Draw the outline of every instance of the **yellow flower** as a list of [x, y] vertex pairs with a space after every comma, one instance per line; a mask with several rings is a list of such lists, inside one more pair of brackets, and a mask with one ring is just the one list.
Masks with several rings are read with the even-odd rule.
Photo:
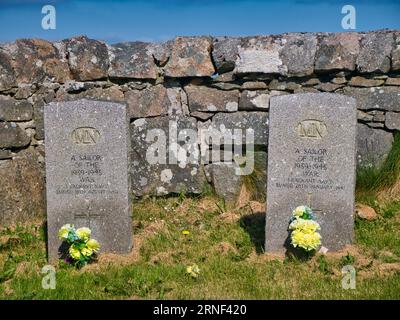
[[191, 232], [187, 230], [183, 230], [182, 233], [184, 235], [189, 235], [190, 233]]
[[315, 232], [305, 233], [304, 231], [296, 229], [297, 230], [292, 231], [291, 235], [292, 245], [295, 247], [299, 247], [304, 249], [308, 251], [316, 250], [317, 248], [321, 243], [321, 237], [319, 233]]
[[82, 240], [87, 241], [89, 238], [91, 234], [91, 230], [89, 228], [83, 227], [76, 230], [76, 232], [77, 236]]
[[199, 267], [195, 264], [192, 265], [187, 267], [186, 270], [187, 273], [194, 278], [197, 278], [200, 273], [200, 271]]
[[69, 224], [64, 224], [66, 225], [63, 225], [60, 229], [58, 233], [59, 238], [63, 240], [64, 238], [64, 240], [68, 238], [68, 237], [69, 232], [73, 229], [73, 226]]
[[303, 219], [301, 218], [297, 218], [299, 219], [295, 219], [289, 226], [289, 229], [292, 230], [299, 230], [305, 233], [311, 233], [321, 229], [320, 228], [319, 224], [316, 221]]
[[84, 248], [81, 250], [81, 254], [85, 256], [85, 257], [89, 257], [93, 254], [93, 250], [89, 248]]
[[79, 260], [81, 257], [81, 253], [79, 249], [78, 249], [73, 245], [71, 245], [69, 249], [69, 253], [71, 257], [75, 260]]
[[96, 252], [100, 249], [100, 245], [98, 241], [94, 239], [90, 239], [87, 243], [87, 247], [93, 251]]
[[297, 217], [301, 217], [304, 213], [306, 209], [306, 207], [304, 206], [300, 206], [296, 207], [293, 211], [293, 216]]

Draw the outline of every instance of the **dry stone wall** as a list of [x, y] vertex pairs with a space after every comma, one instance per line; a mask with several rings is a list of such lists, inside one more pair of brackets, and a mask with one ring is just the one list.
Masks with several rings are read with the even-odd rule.
[[[45, 207], [44, 190], [44, 147], [43, 106], [49, 102], [88, 99], [123, 102], [127, 104], [131, 121], [132, 157], [132, 186], [134, 195], [180, 193], [200, 193], [210, 184], [228, 200], [233, 200], [239, 191], [242, 179], [235, 175], [233, 165], [211, 159], [202, 162], [148, 163], [146, 153], [151, 145], [146, 135], [151, 129], [161, 129], [167, 133], [188, 129], [197, 130], [211, 128], [253, 128], [255, 157], [261, 165], [263, 185], [265, 180], [269, 101], [272, 96], [306, 92], [334, 92], [355, 97], [358, 102], [358, 131], [357, 135], [358, 163], [364, 165], [377, 165], [382, 162], [392, 146], [394, 132], [400, 129], [400, 31], [381, 30], [364, 33], [294, 33], [269, 36], [243, 37], [178, 37], [164, 43], [129, 42], [111, 45], [82, 36], [55, 42], [36, 39], [23, 39], [0, 45], [0, 223], [8, 223], [43, 213]], [[197, 143], [193, 148], [199, 151], [209, 147]]]

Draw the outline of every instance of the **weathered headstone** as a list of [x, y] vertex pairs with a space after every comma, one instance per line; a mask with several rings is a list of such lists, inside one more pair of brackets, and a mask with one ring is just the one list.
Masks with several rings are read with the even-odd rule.
[[265, 248], [267, 252], [274, 252], [283, 251], [291, 244], [288, 235], [288, 227], [293, 209], [301, 205], [308, 205], [313, 209], [317, 222], [321, 225], [322, 245], [332, 251], [338, 250], [353, 240], [353, 224], [356, 157], [356, 100], [346, 96], [328, 93], [307, 93], [287, 96], [280, 96], [271, 98], [269, 120], [268, 175], [267, 198], [266, 233]]
[[44, 110], [46, 165], [47, 208], [48, 228], [48, 246], [49, 260], [53, 261], [58, 258], [61, 242], [58, 238], [58, 231], [61, 226], [68, 223], [73, 224], [77, 227], [89, 227], [92, 231], [92, 237], [99, 241], [101, 245], [101, 252], [125, 253], [130, 251], [132, 244], [131, 217], [131, 209], [129, 196], [128, 165], [129, 146], [128, 123], [125, 105], [111, 102], [79, 100], [68, 102], [56, 102], [46, 105]]

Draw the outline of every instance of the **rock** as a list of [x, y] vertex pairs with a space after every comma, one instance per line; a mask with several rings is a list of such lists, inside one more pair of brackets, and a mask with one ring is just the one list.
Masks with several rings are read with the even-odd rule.
[[195, 111], [190, 113], [191, 116], [204, 121], [209, 119], [214, 115], [213, 113], [209, 113], [197, 111]]
[[355, 64], [360, 50], [359, 41], [359, 37], [357, 33], [350, 33], [345, 33], [325, 34], [320, 38], [316, 55], [315, 64], [315, 70], [318, 72], [336, 70], [348, 70], [352, 71], [355, 70]]
[[329, 82], [323, 82], [315, 86], [314, 87], [314, 88], [325, 92], [331, 92], [335, 91], [340, 88], [344, 86], [342, 85], [336, 84]]
[[34, 104], [33, 109], [33, 116], [35, 123], [36, 128], [35, 139], [40, 140], [44, 140], [44, 125], [43, 114], [44, 102], [43, 100], [39, 100]]
[[393, 135], [389, 132], [383, 130], [375, 129], [371, 128], [366, 125], [358, 123], [357, 126], [357, 159], [358, 165], [365, 166], [378, 166], [383, 163], [391, 149], [393, 141]]
[[392, 69], [393, 71], [400, 70], [400, 32], [395, 32], [395, 44], [393, 48], [392, 55]]
[[30, 152], [20, 152], [13, 160], [0, 163], [0, 175], [2, 178], [2, 183], [0, 183], [0, 224], [4, 226], [21, 222], [31, 222], [33, 217], [42, 216], [45, 210], [45, 195], [44, 172], [44, 167], [37, 162], [37, 158], [35, 154]]
[[0, 160], [9, 159], [13, 158], [12, 157], [12, 154], [10, 150], [6, 150], [0, 149]]
[[380, 86], [385, 82], [384, 80], [376, 79], [368, 79], [363, 77], [357, 76], [354, 77], [353, 76], [348, 84], [351, 86], [362, 87], [371, 87]]
[[115, 78], [152, 79], [157, 79], [157, 68], [150, 48], [151, 44], [143, 42], [126, 42], [117, 44], [110, 46], [110, 68], [108, 73], [110, 77]]
[[24, 100], [20, 101], [14, 99], [6, 96], [0, 96], [0, 121], [28, 121], [32, 119], [33, 111], [32, 105], [28, 102]]
[[12, 60], [11, 55], [9, 55], [0, 45], [0, 91], [8, 90], [15, 86], [16, 86], [16, 82], [15, 73], [12, 67]]
[[85, 36], [80, 36], [64, 40], [63, 43], [65, 44], [68, 55], [68, 60], [71, 71], [75, 79], [79, 81], [85, 81], [106, 78], [109, 64], [108, 50], [106, 44], [100, 41], [90, 39]]
[[372, 128], [383, 128], [386, 126], [382, 123], [372, 122], [367, 123], [368, 126]]
[[78, 93], [70, 94], [63, 88], [58, 91], [56, 97], [56, 101], [69, 101], [81, 99], [97, 100], [104, 101], [120, 102], [124, 102], [124, 95], [118, 86], [112, 86], [107, 88], [94, 88], [83, 91]]
[[197, 111], [208, 112], [216, 112], [221, 111], [234, 112], [238, 110], [239, 95], [239, 91], [236, 90], [224, 91], [213, 88], [203, 87], [205, 86], [200, 86], [188, 85], [184, 89], [188, 97], [189, 108], [191, 112]]
[[393, 130], [400, 130], [400, 113], [391, 112], [387, 112], [386, 115], [385, 125], [388, 129]]
[[386, 83], [385, 81], [385, 85], [389, 85], [400, 86], [400, 78], [387, 78]]
[[373, 115], [371, 115], [363, 111], [359, 110], [357, 110], [357, 119], [363, 121], [372, 121], [373, 119]]
[[299, 77], [313, 74], [314, 70], [314, 64], [315, 56], [317, 48], [317, 38], [315, 34], [311, 33], [292, 33], [283, 35], [282, 42], [285, 43], [280, 53], [280, 56], [284, 65], [287, 67], [288, 76], [295, 76]]
[[322, 82], [317, 78], [312, 78], [303, 83], [303, 86], [312, 86], [320, 84]]
[[266, 146], [268, 141], [268, 113], [259, 111], [255, 112], [251, 112], [241, 111], [242, 112], [230, 113], [218, 113], [213, 116], [211, 126], [207, 129], [216, 129], [222, 134], [227, 131], [232, 134], [234, 129], [241, 130], [242, 134], [242, 143], [245, 144], [247, 135], [246, 129], [254, 129], [254, 144]]
[[241, 86], [239, 84], [223, 82], [216, 82], [211, 84], [212, 87], [223, 90], [230, 90], [241, 89]]
[[287, 94], [287, 93], [281, 91], [277, 91], [273, 90], [273, 91], [264, 90], [252, 91], [244, 90], [241, 94], [239, 102], [239, 110], [247, 110], [245, 111], [254, 110], [262, 110], [266, 111], [269, 107], [269, 99], [273, 96]]
[[251, 90], [260, 90], [267, 89], [268, 87], [268, 86], [265, 82], [255, 81], [253, 82], [244, 82], [242, 85], [242, 89]]
[[345, 77], [336, 77], [332, 79], [331, 82], [335, 84], [343, 84], [347, 83], [347, 81]]
[[373, 121], [376, 122], [385, 122], [385, 113], [382, 111], [372, 110], [374, 111], [370, 111], [367, 113], [373, 116]]
[[283, 46], [279, 41], [275, 41], [273, 37], [260, 37], [247, 37], [241, 39], [241, 43], [238, 48], [238, 55], [235, 65], [234, 74], [243, 75], [251, 73], [264, 74], [277, 74], [286, 75], [288, 70], [284, 64], [280, 55]]
[[63, 83], [70, 78], [70, 70], [65, 56], [65, 52], [63, 47], [44, 40], [36, 39], [19, 39], [12, 44], [8, 44], [4, 46], [7, 52], [13, 57], [12, 64], [13, 68], [15, 71], [16, 79], [19, 84], [24, 83], [41, 83], [47, 80]]
[[32, 93], [31, 89], [32, 89], [31, 85], [29, 84], [20, 84], [14, 96], [15, 99], [26, 99], [30, 97]]
[[241, 41], [240, 38], [232, 37], [217, 37], [213, 39], [213, 49], [212, 54], [213, 60], [217, 69], [217, 72], [221, 74], [234, 70], [235, 66], [235, 62], [237, 58], [238, 54], [238, 47]]
[[357, 66], [358, 70], [362, 73], [368, 73], [377, 72], [386, 73], [390, 70], [391, 64], [390, 58], [392, 50], [394, 43], [394, 36], [392, 32], [371, 32], [363, 35], [361, 41], [360, 49], [360, 53], [357, 60]]
[[360, 110], [364, 110], [375, 109], [389, 111], [400, 111], [400, 88], [393, 86], [391, 87], [376, 87], [366, 88], [344, 87], [344, 95], [349, 95], [357, 99], [357, 108]]
[[188, 113], [183, 109], [186, 103], [186, 99], [183, 91], [180, 87], [168, 88], [162, 85], [157, 85], [141, 91], [133, 90], [125, 92], [125, 99], [128, 106], [128, 113], [131, 118], [139, 118], [157, 116], [171, 114], [184, 114]]
[[379, 217], [378, 216], [376, 212], [373, 208], [366, 205], [361, 204], [357, 204], [355, 209], [355, 213], [357, 217], [361, 219], [370, 221], [375, 220]]
[[285, 82], [280, 82], [279, 80], [275, 79], [274, 79], [269, 83], [268, 88], [271, 90], [281, 90], [283, 91], [287, 89], [287, 83]]
[[241, 176], [235, 174], [235, 164], [231, 163], [213, 163], [206, 166], [206, 168], [210, 175], [213, 187], [217, 195], [224, 198], [225, 202], [229, 204], [235, 203], [240, 192], [241, 186]]
[[210, 37], [177, 37], [170, 43], [171, 49], [170, 58], [169, 60], [164, 68], [164, 73], [166, 77], [172, 77], [176, 78], [183, 77], [209, 77], [214, 74], [214, 67], [211, 58], [211, 52], [212, 42]]
[[[180, 192], [197, 194], [202, 192], [205, 181], [204, 171], [200, 165], [197, 140], [197, 126], [195, 118], [182, 116], [174, 117], [163, 116], [165, 117], [145, 118], [138, 119], [131, 123], [132, 153], [132, 185], [133, 193], [138, 196], [149, 194], [164, 195], [170, 193], [180, 193]], [[178, 139], [174, 133], [175, 130], [178, 135]]]
[[20, 128], [16, 123], [12, 122], [0, 122], [0, 148], [18, 148], [27, 146], [30, 142], [30, 138], [25, 131]]

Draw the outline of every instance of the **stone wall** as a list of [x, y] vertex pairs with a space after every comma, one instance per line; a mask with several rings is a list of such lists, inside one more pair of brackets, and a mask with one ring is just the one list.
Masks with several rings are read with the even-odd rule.
[[180, 37], [164, 43], [127, 42], [110, 46], [102, 42], [81, 36], [53, 43], [37, 39], [23, 39], [0, 46], [0, 223], [6, 223], [43, 213], [45, 207], [44, 192], [44, 149], [43, 106], [52, 101], [62, 101], [82, 98], [122, 102], [128, 104], [132, 141], [132, 186], [134, 195], [180, 193], [200, 193], [210, 183], [217, 192], [231, 201], [237, 195], [242, 179], [234, 174], [234, 166], [221, 162], [162, 164], [149, 164], [144, 157], [149, 145], [144, 132], [157, 127], [171, 132], [170, 120], [176, 121], [178, 129], [197, 129], [211, 127], [244, 128], [251, 127], [255, 129], [255, 158], [261, 166], [261, 180], [265, 180], [269, 98], [278, 95], [306, 92], [334, 92], [352, 96], [358, 99], [358, 161], [365, 165], [380, 164], [390, 149], [395, 131], [400, 129], [400, 31], [384, 30], [366, 33], [292, 33], [279, 35], [236, 38], [232, 37]]

